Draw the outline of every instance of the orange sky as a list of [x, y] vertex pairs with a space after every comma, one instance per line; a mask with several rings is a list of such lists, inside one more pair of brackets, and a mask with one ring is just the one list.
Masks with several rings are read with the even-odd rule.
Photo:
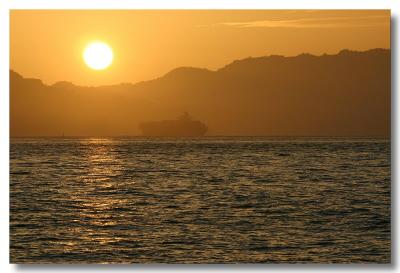
[[[217, 69], [237, 59], [275, 54], [286, 55], [294, 55], [306, 52], [315, 54], [336, 53], [342, 49], [364, 50], [372, 48], [390, 48], [390, 11], [331, 11], [301, 10], [213, 11], [134, 10], [114, 11], [52, 10], [12, 10], [11, 14], [10, 39], [10, 68], [27, 77], [41, 78], [45, 83], [53, 83], [59, 81], [69, 81], [79, 85], [99, 85], [148, 80], [156, 78], [179, 66], [190, 66]], [[101, 71], [95, 71], [88, 68], [82, 60], [82, 52], [85, 46], [93, 40], [102, 40], [110, 45], [114, 52], [114, 61], [110, 68]]]

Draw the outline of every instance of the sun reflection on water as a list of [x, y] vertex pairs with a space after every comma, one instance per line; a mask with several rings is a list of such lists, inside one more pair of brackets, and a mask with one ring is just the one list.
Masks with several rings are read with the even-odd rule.
[[115, 212], [118, 208], [126, 206], [127, 200], [123, 195], [123, 184], [116, 185], [116, 182], [122, 171], [121, 168], [122, 165], [114, 150], [115, 141], [111, 139], [85, 139], [80, 142], [82, 152], [86, 160], [84, 173], [77, 178], [73, 186], [65, 188], [70, 191], [65, 193], [73, 203], [79, 204], [80, 208], [72, 221], [79, 222], [79, 227], [70, 228], [70, 232], [78, 236], [80, 241], [85, 242], [91, 241], [97, 244], [106, 245], [114, 243], [118, 241], [118, 237], [114, 233], [106, 232], [99, 232], [98, 227], [104, 228], [117, 226], [118, 222], [115, 220], [115, 216], [120, 216], [121, 212]]

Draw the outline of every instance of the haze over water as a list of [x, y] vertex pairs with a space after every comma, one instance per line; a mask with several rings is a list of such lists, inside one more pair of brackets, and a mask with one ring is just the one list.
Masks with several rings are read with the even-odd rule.
[[321, 263], [390, 262], [390, 141], [386, 139], [316, 138], [208, 138], [197, 139], [152, 139], [148, 138], [72, 139], [35, 139], [19, 138], [11, 139], [10, 164], [11, 223], [11, 263], [226, 263], [245, 262], [316, 262]]

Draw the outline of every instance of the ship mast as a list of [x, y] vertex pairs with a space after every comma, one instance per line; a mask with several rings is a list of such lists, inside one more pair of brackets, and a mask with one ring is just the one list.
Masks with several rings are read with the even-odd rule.
[[192, 119], [192, 118], [187, 111], [182, 112], [184, 113], [179, 117], [179, 120], [186, 121], [191, 121]]

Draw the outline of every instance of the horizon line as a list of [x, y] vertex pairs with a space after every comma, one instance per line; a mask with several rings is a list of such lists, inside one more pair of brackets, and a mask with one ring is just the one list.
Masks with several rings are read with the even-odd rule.
[[88, 138], [86, 139], [95, 138], [150, 138], [157, 139], [155, 138], [174, 139], [190, 139], [213, 138], [222, 138], [227, 137], [238, 138], [242, 137], [253, 138], [261, 137], [270, 138], [367, 138], [372, 139], [376, 138], [385, 139], [391, 139], [391, 135], [387, 136], [383, 135], [207, 135], [199, 137], [185, 137], [163, 136], [156, 136], [134, 135], [117, 135], [113, 136], [101, 135], [92, 135], [88, 136], [82, 135], [72, 135], [70, 136], [10, 136], [9, 139], [18, 139], [25, 138], [38, 139], [42, 138], [63, 139], [71, 139]]

